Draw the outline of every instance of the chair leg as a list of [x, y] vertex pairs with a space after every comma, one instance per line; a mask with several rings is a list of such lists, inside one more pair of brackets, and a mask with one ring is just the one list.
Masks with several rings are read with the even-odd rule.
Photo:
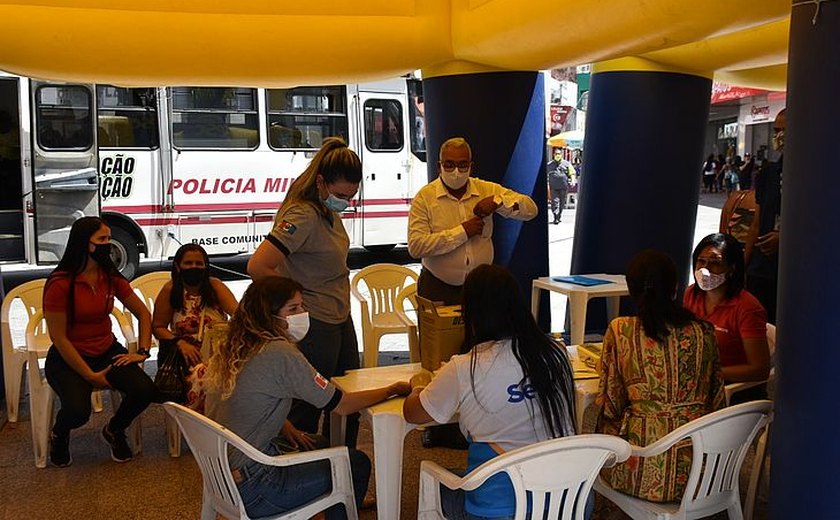
[[102, 412], [104, 408], [102, 394], [102, 390], [94, 390], [91, 395], [91, 400], [93, 411], [97, 413]]
[[164, 416], [165, 428], [168, 446], [169, 456], [175, 458], [180, 457], [181, 453], [181, 434], [177, 423], [170, 415], [165, 413]]
[[[205, 496], [202, 501], [201, 520], [217, 520], [217, 514], [211, 503], [210, 499]], [[206, 491], [203, 492], [206, 494]]]
[[736, 501], [736, 503], [731, 505], [727, 510], [729, 520], [744, 520], [741, 509], [740, 501]]
[[758, 438], [755, 451], [754, 460], [744, 504], [744, 518], [747, 520], [752, 520], [757, 493], [763, 471], [769, 434], [769, 426], [767, 426]]
[[363, 348], [364, 368], [378, 367], [378, 344], [379, 342], [377, 334], [373, 331], [368, 331], [363, 339]]
[[21, 388], [24, 378], [26, 363], [26, 358], [19, 359], [18, 354], [12, 354], [9, 360], [4, 359], [4, 371], [5, 395], [7, 411], [7, 417], [9, 422], [17, 422], [18, 418], [21, 392]]

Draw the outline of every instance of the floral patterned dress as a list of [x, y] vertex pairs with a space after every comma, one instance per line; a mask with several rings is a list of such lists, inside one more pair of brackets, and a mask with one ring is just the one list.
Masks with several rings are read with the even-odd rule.
[[[716, 344], [714, 327], [707, 322], [695, 321], [679, 329], [672, 329], [668, 337], [660, 342], [645, 335], [640, 319], [633, 317], [619, 317], [612, 321], [605, 336], [600, 366], [601, 379], [596, 404], [600, 408], [595, 431], [622, 437], [632, 444], [644, 447], [656, 441], [682, 425], [725, 406], [724, 386]], [[686, 440], [661, 455], [646, 458], [632, 457], [624, 463], [602, 470], [601, 475], [615, 490], [650, 501], [661, 502], [680, 501], [684, 492], [692, 460], [690, 440]]]

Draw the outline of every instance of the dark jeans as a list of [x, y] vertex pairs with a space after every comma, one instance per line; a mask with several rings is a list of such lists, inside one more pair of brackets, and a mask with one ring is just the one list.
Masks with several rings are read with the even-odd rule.
[[550, 188], [551, 204], [551, 208], [555, 222], [560, 222], [562, 213], [566, 203], [568, 188]]
[[[299, 348], [312, 366], [323, 376], [327, 378], [344, 375], [347, 370], [360, 368], [358, 344], [351, 317], [341, 324], [330, 324], [310, 317], [310, 327], [307, 336], [299, 342]], [[297, 428], [310, 433], [317, 433], [322, 411], [306, 402], [295, 400], [288, 418]], [[351, 448], [355, 447], [358, 433], [359, 414], [353, 414], [347, 417], [346, 436], [346, 445]], [[325, 415], [322, 435], [329, 437], [329, 414]]]
[[[238, 486], [243, 503], [249, 516], [253, 518], [277, 515], [307, 504], [330, 492], [332, 488], [330, 461], [324, 460], [292, 466], [282, 467], [267, 466], [254, 462], [239, 470], [244, 479]], [[367, 490], [371, 469], [370, 459], [362, 452], [350, 448], [349, 454], [356, 506], [360, 508]], [[337, 505], [327, 510], [326, 519], [346, 519], [343, 505]], [[272, 456], [281, 454], [280, 450], [272, 444], [267, 453]]]
[[[53, 430], [56, 435], [64, 436], [71, 430], [83, 426], [89, 419], [91, 412], [91, 397], [93, 386], [67, 364], [56, 347], [52, 345], [46, 357], [45, 372], [48, 383], [59, 397], [61, 405]], [[123, 399], [109, 425], [112, 430], [125, 430], [137, 416], [145, 410], [149, 404], [158, 400], [158, 391], [152, 380], [137, 363], [123, 366], [113, 366], [106, 376], [111, 387], [123, 393]], [[103, 355], [96, 357], [81, 357], [94, 372], [103, 370], [110, 365], [114, 356], [128, 353], [116, 340]]]
[[456, 305], [462, 303], [462, 298], [463, 286], [454, 286], [446, 283], [436, 277], [427, 268], [422, 268], [417, 285], [417, 295], [432, 301], [442, 301], [446, 305]]

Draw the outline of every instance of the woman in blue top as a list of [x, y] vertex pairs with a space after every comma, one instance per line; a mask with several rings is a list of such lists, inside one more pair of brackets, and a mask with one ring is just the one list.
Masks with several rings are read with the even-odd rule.
[[[454, 356], [426, 387], [416, 386], [404, 403], [404, 416], [408, 422], [419, 424], [431, 422], [446, 423], [457, 413], [460, 427], [469, 443], [467, 472], [505, 452], [549, 439], [574, 435], [574, 388], [571, 368], [564, 349], [553, 342], [540, 330], [530, 313], [515, 279], [507, 269], [492, 265], [481, 265], [472, 271], [465, 280], [463, 296], [463, 314], [465, 326], [465, 354]], [[493, 477], [475, 491], [464, 493], [441, 488], [444, 513], [448, 519], [513, 518], [515, 507], [513, 488], [507, 475], [501, 474]]]

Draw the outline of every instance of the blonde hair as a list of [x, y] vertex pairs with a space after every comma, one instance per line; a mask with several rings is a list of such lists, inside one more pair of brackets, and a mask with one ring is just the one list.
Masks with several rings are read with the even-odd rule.
[[440, 148], [439, 155], [439, 160], [443, 161], [443, 155], [445, 150], [451, 148], [458, 149], [465, 148], [469, 154], [470, 158], [472, 158], [471, 148], [468, 142], [462, 137], [454, 137], [449, 139], [442, 144]]
[[303, 291], [302, 285], [293, 280], [282, 277], [270, 277], [254, 282], [249, 286], [229, 323], [227, 337], [224, 345], [210, 358], [205, 378], [208, 388], [219, 391], [223, 400], [231, 396], [235, 388], [238, 375], [247, 362], [262, 351], [269, 342], [282, 339], [289, 340], [285, 332], [277, 326], [276, 314], [294, 295]]
[[316, 179], [318, 174], [322, 176], [325, 183], [329, 184], [339, 180], [343, 180], [356, 184], [360, 183], [362, 179], [362, 168], [360, 159], [354, 151], [350, 150], [342, 139], [337, 137], [331, 137], [324, 140], [321, 147], [304, 171], [292, 184], [286, 196], [284, 204], [299, 202], [311, 204], [325, 215], [328, 211], [321, 202], [318, 192]]

